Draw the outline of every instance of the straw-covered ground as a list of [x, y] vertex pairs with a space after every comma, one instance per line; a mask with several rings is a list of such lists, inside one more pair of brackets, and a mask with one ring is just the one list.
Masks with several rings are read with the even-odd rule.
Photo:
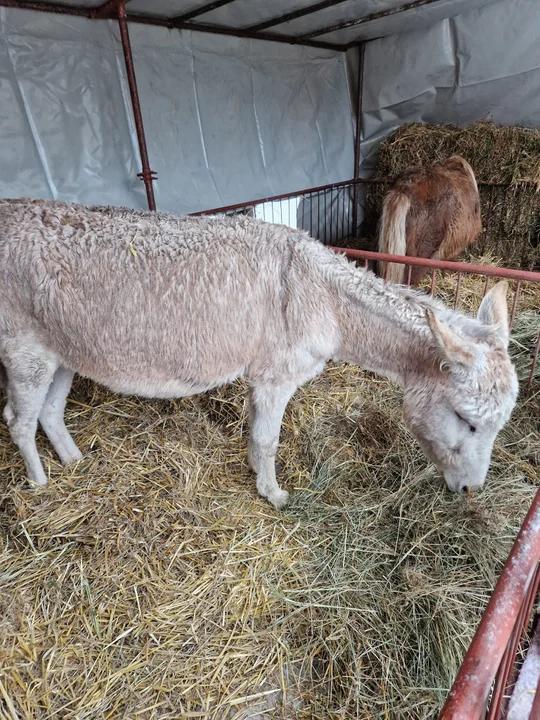
[[[540, 479], [540, 390], [538, 378], [496, 443], [488, 483], [483, 491], [468, 498], [450, 494], [402, 425], [400, 391], [389, 382], [352, 367], [330, 366], [324, 374], [297, 393], [287, 410], [279, 453], [283, 484], [292, 491], [292, 506], [280, 514], [258, 497], [246, 461], [247, 416], [244, 383], [179, 401], [146, 401], [116, 396], [83, 380], [76, 381], [67, 410], [67, 423], [85, 457], [76, 467], [62, 470], [42, 435], [38, 443], [52, 480], [46, 489], [31, 489], [25, 484], [22, 464], [3, 423], [0, 427], [0, 710], [5, 718], [146, 718], [226, 718], [271, 717], [288, 719], [434, 718], [444, 699]], [[540, 291], [524, 287], [516, 322], [519, 340], [511, 346], [524, 375], [538, 328]], [[477, 308], [485, 282], [463, 277], [462, 296], [465, 306]], [[454, 280], [449, 275], [437, 281], [443, 296], [450, 297]]]
[[[540, 268], [540, 131], [520, 127], [481, 122], [464, 128], [453, 125], [424, 125], [415, 123], [401, 126], [381, 142], [378, 152], [376, 178], [392, 178], [413, 165], [427, 165], [445, 160], [453, 154], [461, 154], [471, 165], [479, 182], [507, 183], [503, 186], [492, 185], [479, 187], [484, 231], [472, 249], [473, 255], [490, 251], [505, 259], [505, 266], [532, 270]], [[376, 226], [387, 185], [368, 187], [366, 202], [366, 220], [363, 230], [372, 243], [376, 233]]]

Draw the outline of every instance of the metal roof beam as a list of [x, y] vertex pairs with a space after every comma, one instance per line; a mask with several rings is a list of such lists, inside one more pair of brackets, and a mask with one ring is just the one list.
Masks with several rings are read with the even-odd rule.
[[327, 34], [354, 27], [382, 18], [390, 16], [437, 2], [440, 0], [413, 0], [415, 1], [393, 8], [389, 8], [357, 19], [344, 22], [330, 26], [302, 35], [296, 36], [297, 40], [306, 41]]
[[236, 1], [234, 0], [216, 0], [214, 1], [185, 13], [171, 18], [171, 23], [177, 23], [185, 22], [191, 19]]
[[[127, 13], [127, 21], [133, 23], [213, 34], [256, 40], [262, 40], [284, 44], [311, 47], [339, 52], [348, 49], [348, 45], [294, 37], [276, 33], [266, 32], [254, 32], [250, 30], [231, 28], [208, 24], [180, 21], [169, 18], [156, 17], [137, 13]], [[76, 16], [97, 19], [114, 16], [114, 12], [124, 0], [109, 0], [97, 8], [79, 7], [71, 5], [43, 2], [39, 0], [28, 2], [24, 0], [0, 0], [0, 7], [5, 7]], [[230, 3], [235, 0], [226, 0]]]
[[251, 26], [245, 29], [254, 32], [258, 32], [296, 19], [304, 16], [313, 14], [324, 9], [338, 5], [346, 1], [347, 0], [322, 0], [322, 1], [301, 9], [296, 10], [255, 25]]
[[107, 0], [106, 2], [94, 9], [91, 13], [91, 17], [94, 19], [104, 19], [110, 17], [111, 14], [117, 14], [119, 9], [120, 5], [124, 5], [131, 0]]
[[[297, 45], [313, 47], [340, 52], [344, 50], [344, 45], [335, 44], [322, 41], [312, 41], [276, 33], [261, 32], [257, 33], [242, 29], [231, 28], [203, 23], [185, 22], [175, 21], [172, 19], [164, 23], [167, 27], [171, 27], [180, 30], [188, 30], [196, 32], [210, 33], [227, 36], [257, 40], [263, 40], [292, 45]], [[129, 20], [137, 22], [144, 22], [145, 17], [137, 15], [128, 15]]]
[[0, 7], [30, 10], [55, 14], [70, 15], [75, 16], [90, 17], [92, 9], [79, 7], [60, 3], [54, 4], [39, 1], [29, 2], [24, 2], [21, 0], [0, 0]]

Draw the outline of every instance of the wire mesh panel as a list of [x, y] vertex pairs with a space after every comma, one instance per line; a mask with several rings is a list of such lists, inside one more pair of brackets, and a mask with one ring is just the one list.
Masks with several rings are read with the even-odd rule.
[[228, 215], [245, 214], [269, 222], [283, 224], [293, 228], [304, 229], [313, 237], [326, 244], [338, 243], [355, 237], [356, 233], [353, 223], [352, 206], [355, 182], [349, 181], [315, 188], [284, 195], [280, 195], [195, 213], [197, 215], [210, 215], [223, 213]]

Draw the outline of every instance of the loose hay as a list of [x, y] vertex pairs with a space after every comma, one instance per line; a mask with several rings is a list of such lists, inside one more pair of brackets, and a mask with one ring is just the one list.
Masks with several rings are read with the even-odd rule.
[[[68, 425], [86, 457], [76, 468], [62, 470], [44, 439], [39, 446], [52, 478], [48, 489], [30, 490], [24, 482], [22, 464], [2, 423], [0, 427], [0, 465], [4, 482], [0, 501], [1, 547], [0, 560], [0, 707], [5, 716], [24, 718], [288, 718], [434, 718], [441, 706], [540, 479], [540, 388], [521, 400], [511, 422], [497, 441], [486, 489], [468, 498], [449, 494], [401, 422], [401, 394], [392, 383], [352, 367], [330, 366], [325, 373], [296, 394], [285, 415], [280, 452], [284, 486], [293, 491], [291, 508], [280, 514], [257, 496], [246, 462], [246, 406], [244, 382], [203, 396], [170, 402], [118, 397], [81, 379], [76, 382], [67, 411]], [[524, 290], [516, 321], [520, 341], [511, 345], [522, 370], [537, 330], [540, 289]], [[462, 290], [465, 306], [476, 309], [484, 292], [484, 279], [463, 277]], [[454, 279], [438, 276], [440, 295], [453, 298]]]
[[[376, 178], [392, 178], [412, 165], [425, 165], [444, 160], [453, 154], [461, 154], [471, 165], [478, 181], [508, 183], [509, 187], [485, 186], [479, 188], [481, 200], [484, 231], [471, 251], [476, 254], [490, 251], [505, 259], [505, 266], [532, 270], [540, 268], [540, 131], [525, 128], [480, 122], [464, 128], [453, 125], [432, 125], [410, 124], [402, 126], [388, 136], [379, 146]], [[387, 189], [385, 185], [368, 187], [366, 202], [366, 220], [362, 231], [373, 241], [376, 223], [381, 211], [382, 197]]]

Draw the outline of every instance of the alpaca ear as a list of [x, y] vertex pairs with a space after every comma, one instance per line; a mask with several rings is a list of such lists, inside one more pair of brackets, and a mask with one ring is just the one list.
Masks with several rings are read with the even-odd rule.
[[458, 366], [469, 368], [475, 364], [478, 356], [478, 347], [474, 342], [463, 337], [438, 319], [431, 309], [426, 309], [426, 319], [432, 335], [435, 341], [441, 360], [451, 368]]
[[507, 299], [508, 282], [504, 281], [500, 281], [489, 291], [483, 299], [479, 308], [477, 317], [479, 321], [486, 325], [496, 326], [497, 335], [502, 342], [505, 348], [508, 346], [509, 338], [509, 329]]

